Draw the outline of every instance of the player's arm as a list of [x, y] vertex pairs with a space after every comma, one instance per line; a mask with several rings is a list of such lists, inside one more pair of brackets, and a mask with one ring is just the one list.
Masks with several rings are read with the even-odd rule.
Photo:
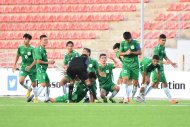
[[172, 62], [166, 55], [165, 57], [163, 58], [167, 61], [162, 63], [165, 64], [171, 64], [175, 69], [177, 67], [177, 63]]
[[39, 59], [37, 59], [37, 63], [40, 64], [54, 64], [56, 62], [54, 60], [50, 60], [46, 62]]
[[109, 57], [114, 63], [114, 68], [120, 67], [119, 66], [119, 64], [115, 58], [111, 55]]
[[39, 64], [54, 64], [56, 62], [53, 60], [47, 61], [47, 62], [42, 60], [42, 53], [38, 50], [36, 50], [35, 55], [36, 62]]
[[19, 59], [19, 55], [17, 54], [15, 58], [15, 60], [12, 70], [13, 74], [16, 69], [16, 65]]
[[129, 50], [129, 54], [136, 55], [141, 55], [142, 54], [140, 46], [141, 45], [137, 42], [135, 47], [136, 51], [133, 51]]
[[68, 67], [68, 61], [66, 57], [67, 57], [65, 54], [63, 62], [63, 68], [66, 70]]
[[20, 51], [20, 47], [18, 47], [17, 54], [15, 58], [15, 60], [12, 70], [13, 72], [13, 74], [16, 69], [16, 65], [18, 61], [20, 56], [21, 56]]
[[31, 65], [28, 66], [24, 69], [27, 71], [29, 71], [35, 64], [36, 66], [36, 61], [35, 58]]
[[142, 84], [145, 84], [146, 80], [146, 76], [147, 74], [145, 70], [143, 73], [142, 82]]
[[160, 79], [160, 70], [158, 70], [157, 75], [157, 83], [156, 83], [158, 86]]

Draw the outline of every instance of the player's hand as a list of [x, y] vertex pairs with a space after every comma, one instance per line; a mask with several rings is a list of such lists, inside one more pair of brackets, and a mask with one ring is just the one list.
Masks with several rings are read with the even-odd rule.
[[53, 60], [48, 61], [49, 64], [54, 64], [56, 62]]
[[177, 63], [171, 63], [171, 65], [175, 68], [177, 68]]
[[12, 71], [14, 73], [16, 69], [16, 66], [13, 66]]
[[163, 61], [164, 66], [165, 65], [169, 65], [171, 63], [168, 61]]
[[100, 72], [99, 71], [99, 75], [102, 77], [106, 77], [106, 73]]
[[131, 54], [131, 50], [130, 49], [126, 51], [126, 55], [130, 55]]
[[69, 66], [65, 65], [63, 67], [66, 71], [68, 67]]
[[113, 58], [114, 60], [114, 54], [110, 54], [109, 53], [108, 58], [112, 60]]
[[30, 71], [31, 67], [32, 66], [28, 66], [24, 69], [27, 71]]

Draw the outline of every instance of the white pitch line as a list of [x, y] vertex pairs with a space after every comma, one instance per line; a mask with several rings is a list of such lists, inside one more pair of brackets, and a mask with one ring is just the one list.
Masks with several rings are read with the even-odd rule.
[[39, 104], [35, 105], [36, 104], [32, 105], [24, 105], [8, 104], [0, 104], [0, 107], [12, 107], [10, 106], [16, 107], [14, 106], [19, 107], [88, 107], [86, 106], [93, 107], [190, 107], [190, 104], [183, 104], [179, 105], [181, 104], [173, 105], [133, 105], [129, 104], [113, 105], [115, 104], [111, 105], [90, 105], [92, 104], [86, 105], [77, 105], [73, 104], [63, 105], [55, 105], [57, 104], [53, 105], [55, 104], [47, 105], [37, 105]]

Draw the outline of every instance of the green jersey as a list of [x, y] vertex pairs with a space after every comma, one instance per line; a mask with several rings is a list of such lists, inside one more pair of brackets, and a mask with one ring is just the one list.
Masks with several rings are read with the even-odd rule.
[[[34, 47], [30, 45], [29, 47], [26, 47], [22, 45], [23, 46], [19, 46], [17, 51], [17, 55], [21, 57], [22, 57], [21, 68], [21, 70], [25, 70], [26, 66], [28, 66], [32, 64], [34, 60], [34, 50], [35, 48]], [[34, 67], [30, 70], [35, 70], [36, 66], [32, 66]]]
[[158, 55], [160, 59], [160, 61], [164, 61], [162, 60], [166, 57], [165, 46], [164, 46], [158, 44], [154, 49], [154, 55]]
[[144, 57], [146, 58], [142, 58], [144, 59], [140, 62], [140, 68], [141, 72], [144, 72], [148, 66], [149, 65], [153, 62], [152, 61], [150, 58]]
[[101, 77], [98, 73], [98, 79], [100, 87], [106, 87], [104, 86], [109, 85], [113, 83], [113, 74], [112, 70], [115, 68], [114, 64], [108, 63], [103, 67], [104, 66], [100, 65], [99, 66], [100, 71], [104, 72], [106, 75], [106, 77]]
[[78, 57], [79, 55], [79, 53], [73, 50], [71, 53], [66, 53], [64, 56], [64, 60], [63, 61], [64, 65], [68, 65], [71, 60], [75, 57]]
[[99, 67], [97, 60], [90, 58], [89, 57], [89, 62], [87, 70], [89, 72], [97, 72], [97, 71]]
[[76, 82], [75, 85], [72, 95], [72, 100], [75, 102], [80, 102], [86, 95], [88, 91], [88, 89], [85, 83], [83, 82]]
[[[133, 40], [129, 43], [125, 41], [122, 41], [120, 47], [119, 51], [121, 52], [125, 52], [129, 50], [129, 49], [133, 52], [140, 50], [140, 46], [138, 42], [135, 40]], [[129, 55], [125, 55], [123, 59], [123, 64], [127, 65], [128, 66], [137, 66], [138, 64], [138, 56], [136, 55], [131, 54]], [[135, 63], [137, 64], [134, 64]]]
[[[41, 60], [45, 62], [48, 62], [47, 54], [46, 49], [41, 46], [38, 46], [35, 50], [35, 59], [37, 60]], [[48, 64], [38, 64], [37, 62], [36, 67], [37, 65], [37, 71], [46, 71], [47, 70]]]

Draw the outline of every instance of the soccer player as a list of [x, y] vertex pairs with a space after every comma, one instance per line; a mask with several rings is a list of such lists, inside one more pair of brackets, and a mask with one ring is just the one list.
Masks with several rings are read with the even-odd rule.
[[[82, 54], [84, 54], [88, 56], [88, 60], [89, 64], [88, 62], [88, 67], [87, 70], [89, 74], [91, 72], [96, 74], [97, 73], [103, 73], [99, 70], [99, 66], [97, 60], [90, 58], [91, 52], [92, 51], [88, 48], [84, 48], [82, 52]], [[97, 90], [96, 79], [95, 79], [90, 86], [92, 91], [93, 99], [94, 97], [94, 102], [99, 103], [100, 102], [97, 97], [96, 94], [97, 94], [96, 91]], [[86, 98], [85, 101], [87, 102], [89, 99], [90, 98]]]
[[[119, 59], [122, 64], [123, 61], [123, 57], [119, 55], [120, 51], [119, 53], [120, 43], [115, 43], [113, 47], [113, 51], [114, 51], [116, 57]], [[121, 70], [117, 83], [118, 84], [122, 84], [122, 70]]]
[[113, 57], [109, 57], [114, 61], [114, 64], [108, 63], [107, 62], [107, 55], [105, 54], [100, 54], [99, 58], [100, 60], [99, 69], [106, 74], [106, 77], [103, 77], [98, 74], [99, 85], [100, 87], [100, 92], [101, 98], [102, 98], [104, 103], [107, 103], [107, 99], [106, 97], [110, 91], [111, 93], [112, 91], [112, 95], [109, 98], [109, 99], [112, 103], [116, 103], [116, 102], [113, 98], [119, 91], [120, 90], [119, 86], [115, 85], [113, 82], [113, 74], [112, 70], [116, 67], [118, 66], [118, 65], [114, 58]]
[[[170, 103], [174, 104], [179, 103], [176, 100], [172, 99], [168, 86], [164, 71], [164, 67], [163, 64], [168, 65], [170, 64], [171, 65], [175, 68], [177, 67], [177, 64], [171, 61], [167, 56], [165, 51], [166, 35], [162, 34], [159, 37], [159, 43], [154, 49], [154, 55], [158, 55], [160, 59], [160, 61], [159, 61], [161, 66], [160, 71], [160, 82], [162, 82], [164, 88], [163, 88], [165, 93], [168, 98], [170, 102]], [[148, 89], [145, 94], [146, 95], [147, 95], [149, 91], [153, 88], [157, 88], [158, 87], [158, 83], [159, 81], [157, 79], [157, 73], [154, 71], [152, 79], [153, 83], [152, 84]], [[163, 61], [164, 58], [167, 61]]]
[[[83, 81], [76, 81], [75, 85], [73, 86], [75, 86], [72, 94], [72, 98], [71, 96], [73, 102], [76, 103], [80, 102], [86, 95], [89, 90], [89, 85], [90, 85], [92, 84], [87, 84]], [[68, 94], [64, 94], [63, 96], [60, 96], [56, 98], [50, 98], [50, 100], [52, 103], [56, 103], [60, 102], [67, 103], [68, 101]], [[89, 72], [88, 77], [91, 81], [93, 81], [97, 78], [96, 77], [95, 73], [90, 73]]]
[[132, 88], [132, 81], [134, 86], [134, 91], [132, 92], [136, 93], [138, 84], [139, 72], [139, 64], [138, 55], [141, 55], [141, 49], [139, 43], [135, 40], [133, 40], [130, 32], [124, 32], [123, 37], [125, 40], [121, 42], [120, 49], [119, 48], [120, 54], [120, 56], [124, 56], [122, 65], [123, 69], [123, 84], [125, 85], [126, 89], [126, 95], [125, 95], [123, 103], [127, 103], [130, 102], [130, 95]]
[[[73, 50], [74, 44], [72, 41], [68, 41], [66, 44], [67, 50], [68, 50], [66, 54], [65, 52], [63, 63], [63, 68], [66, 70], [67, 70], [69, 62], [75, 57], [78, 57], [79, 55], [79, 53], [77, 51]], [[66, 76], [66, 71], [65, 73], [65, 74], [63, 78], [61, 79], [60, 84], [62, 87], [63, 85], [63, 93], [66, 93], [66, 84], [70, 82], [70, 78], [67, 74]]]
[[140, 70], [143, 78], [142, 79], [142, 85], [140, 89], [140, 93], [138, 97], [137, 95], [137, 101], [140, 102], [144, 102], [145, 100], [145, 90], [148, 85], [149, 85], [150, 81], [150, 77], [152, 72], [156, 70], [157, 74], [157, 80], [156, 84], [159, 84], [160, 76], [160, 69], [161, 67], [159, 63], [159, 57], [158, 55], [154, 55], [152, 59], [146, 57], [142, 59], [142, 61], [140, 63]]
[[48, 37], [45, 35], [41, 35], [40, 38], [40, 46], [38, 46], [35, 50], [35, 58], [37, 62], [36, 66], [37, 72], [37, 77], [38, 83], [42, 86], [38, 88], [37, 96], [35, 96], [34, 101], [34, 103], [38, 103], [38, 98], [37, 98], [40, 94], [44, 88], [46, 88], [45, 91], [45, 101], [48, 101], [49, 100], [50, 88], [49, 90], [50, 85], [50, 81], [46, 71], [48, 67], [48, 64], [54, 64], [55, 62], [54, 60], [50, 60], [48, 61], [46, 49], [45, 48], [48, 43]]
[[36, 94], [36, 88], [37, 90], [36, 85], [36, 62], [34, 58], [34, 47], [30, 45], [30, 40], [31, 42], [32, 37], [31, 35], [26, 33], [23, 37], [24, 41], [23, 45], [19, 46], [17, 51], [17, 55], [16, 56], [14, 65], [12, 71], [13, 69], [13, 74], [16, 68], [16, 65], [19, 59], [20, 56], [22, 59], [22, 61], [20, 67], [19, 78], [19, 82], [24, 88], [28, 90], [27, 95], [26, 93], [27, 99], [30, 95], [30, 93], [32, 90], [32, 88], [23, 83], [25, 79], [28, 75], [32, 83], [31, 86], [32, 84], [34, 94]]

